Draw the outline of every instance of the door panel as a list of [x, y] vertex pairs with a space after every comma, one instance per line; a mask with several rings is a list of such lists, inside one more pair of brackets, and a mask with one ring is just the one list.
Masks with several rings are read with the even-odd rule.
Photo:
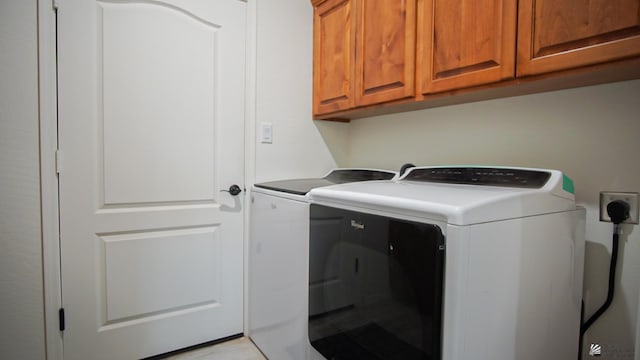
[[355, 35], [354, 0], [328, 0], [314, 10], [314, 81], [313, 110], [314, 114], [328, 113], [354, 107], [353, 86], [353, 77], [355, 57]]
[[367, 1], [359, 0], [358, 5], [358, 20], [356, 66], [356, 106], [385, 102], [414, 96], [415, 48], [416, 0], [397, 1], [399, 0]]
[[424, 0], [420, 2], [418, 32], [418, 66], [417, 77], [423, 94], [431, 93], [468, 87], [495, 82], [508, 78], [514, 78], [515, 72], [516, 0], [465, 0], [455, 1], [433, 0]]
[[640, 0], [593, 0], [589, 1], [575, 0], [570, 1], [520, 0], [518, 22], [518, 76], [530, 75], [573, 68], [626, 58], [640, 55]]
[[106, 323], [110, 324], [144, 317], [155, 313], [179, 310], [189, 307], [206, 305], [215, 306], [220, 298], [220, 284], [217, 275], [220, 271], [218, 263], [210, 260], [220, 256], [219, 241], [215, 226], [184, 230], [174, 230], [118, 235], [109, 235], [100, 237], [102, 244], [101, 258], [104, 262], [104, 276], [106, 295], [105, 301]]
[[[555, 52], [551, 48], [561, 46], [565, 51], [581, 47], [591, 38], [597, 37], [624, 38], [619, 33], [624, 30], [635, 30], [636, 33], [640, 32], [638, 28], [640, 24], [640, 3], [636, 0], [598, 0], [586, 3], [581, 1], [568, 1], [560, 2], [538, 1], [535, 5], [535, 21], [537, 22], [536, 31], [533, 37], [534, 41], [533, 51], [536, 57]], [[592, 43], [597, 43], [596, 39], [592, 39]], [[543, 23], [549, 26], [541, 26]]]
[[234, 183], [243, 184], [245, 33], [246, 2], [238, 1], [175, 0], [161, 2], [64, 0], [58, 10], [59, 116], [60, 147], [65, 163], [60, 175], [60, 205], [63, 300], [67, 325], [64, 335], [65, 359], [134, 359], [159, 354], [242, 332], [243, 246], [243, 195], [234, 197], [222, 191]]
[[[216, 184], [214, 171], [216, 138], [219, 119], [211, 100], [216, 98], [216, 68], [220, 66], [215, 55], [220, 44], [217, 38], [221, 24], [211, 23], [185, 12], [149, 3], [98, 3], [98, 10], [98, 51], [99, 69], [98, 88], [102, 90], [103, 134], [105, 203], [110, 204], [202, 200], [213, 201]], [[182, 178], [189, 178], [189, 186], [180, 186]], [[172, 144], [182, 144], [188, 146], [169, 146]]]

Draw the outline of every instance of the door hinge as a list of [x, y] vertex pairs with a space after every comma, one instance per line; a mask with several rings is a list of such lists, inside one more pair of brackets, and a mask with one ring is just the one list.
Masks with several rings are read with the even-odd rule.
[[60, 308], [59, 311], [59, 331], [64, 331], [65, 329], [65, 313], [64, 308]]
[[61, 173], [62, 169], [62, 154], [61, 150], [57, 149], [55, 153], [55, 165], [56, 173], [59, 174]]

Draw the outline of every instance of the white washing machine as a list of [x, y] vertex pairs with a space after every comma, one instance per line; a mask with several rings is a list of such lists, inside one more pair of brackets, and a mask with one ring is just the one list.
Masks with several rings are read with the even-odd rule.
[[310, 192], [310, 273], [308, 334], [313, 358], [344, 360], [372, 359], [381, 360], [499, 360], [576, 359], [578, 352], [583, 275], [585, 210], [575, 206], [573, 182], [560, 171], [524, 168], [477, 167], [420, 167], [412, 169], [399, 180], [345, 184], [315, 189]]
[[303, 360], [309, 355], [309, 345], [307, 335], [307, 317], [309, 206], [306, 194], [313, 188], [357, 181], [378, 180], [387, 180], [395, 177], [396, 173], [391, 171], [363, 169], [336, 169], [320, 179], [300, 179], [286, 180], [257, 184], [251, 189], [251, 217], [249, 245], [248, 335], [269, 360]]

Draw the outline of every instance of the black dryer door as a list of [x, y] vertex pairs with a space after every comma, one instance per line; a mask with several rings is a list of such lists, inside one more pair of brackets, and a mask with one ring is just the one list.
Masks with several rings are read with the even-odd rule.
[[441, 358], [441, 332], [442, 302], [445, 241], [442, 231], [437, 225], [420, 223], [312, 204], [310, 212], [309, 277], [309, 336], [312, 346], [327, 359], [340, 360], [435, 360]]

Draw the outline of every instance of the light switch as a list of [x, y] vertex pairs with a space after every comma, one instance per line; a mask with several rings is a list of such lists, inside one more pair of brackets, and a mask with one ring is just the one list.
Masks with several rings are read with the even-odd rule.
[[272, 124], [263, 122], [261, 124], [261, 134], [260, 138], [261, 143], [266, 143], [271, 144], [272, 142]]

